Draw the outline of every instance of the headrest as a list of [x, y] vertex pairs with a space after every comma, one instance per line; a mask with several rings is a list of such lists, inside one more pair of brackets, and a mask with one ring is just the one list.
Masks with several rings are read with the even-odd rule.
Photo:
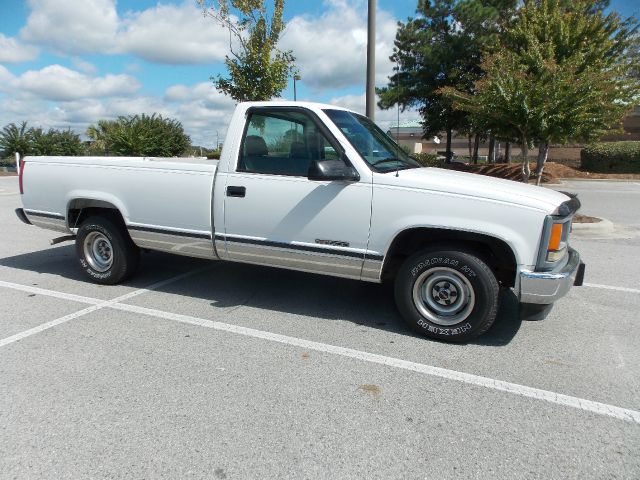
[[266, 143], [264, 139], [259, 136], [250, 135], [245, 138], [245, 142], [244, 149], [245, 156], [261, 156], [268, 155], [268, 151]]

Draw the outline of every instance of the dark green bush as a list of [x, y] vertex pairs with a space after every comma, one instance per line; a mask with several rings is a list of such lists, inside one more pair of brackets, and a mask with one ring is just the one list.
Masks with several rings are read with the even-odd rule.
[[182, 155], [189, 147], [191, 142], [190, 138], [184, 131], [182, 124], [177, 119], [165, 118], [161, 115], [155, 113], [151, 115], [142, 114], [138, 115], [121, 116], [116, 120], [100, 120], [94, 125], [90, 125], [87, 130], [87, 136], [92, 139], [92, 150], [103, 154], [121, 156], [172, 157]]
[[617, 142], [599, 143], [591, 145], [581, 150], [581, 168], [588, 171], [598, 173], [640, 173], [640, 141], [625, 141], [621, 142]]
[[435, 154], [423, 153], [413, 154], [410, 156], [414, 159], [424, 167], [444, 167], [444, 162], [442, 158]]

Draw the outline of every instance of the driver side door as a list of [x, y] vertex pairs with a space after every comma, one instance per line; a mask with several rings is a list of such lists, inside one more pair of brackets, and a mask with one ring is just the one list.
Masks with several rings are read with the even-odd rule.
[[227, 173], [224, 202], [224, 240], [225, 252], [220, 256], [235, 261], [274, 266], [351, 278], [360, 278], [369, 232], [372, 187], [370, 183], [355, 181], [313, 181], [308, 179], [307, 173], [313, 161], [342, 158], [342, 149], [320, 120], [307, 109], [296, 107], [257, 107], [249, 111], [235, 170]]

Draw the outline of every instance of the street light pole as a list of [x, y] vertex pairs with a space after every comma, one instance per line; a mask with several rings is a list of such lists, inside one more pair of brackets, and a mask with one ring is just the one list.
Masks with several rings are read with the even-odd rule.
[[297, 97], [296, 82], [297, 81], [301, 80], [301, 79], [300, 75], [296, 74], [294, 74], [293, 78], [294, 96], [294, 101], [297, 101]]
[[376, 4], [376, 0], [368, 0], [368, 33], [367, 56], [366, 89], [366, 116], [373, 121], [375, 114], [375, 42]]

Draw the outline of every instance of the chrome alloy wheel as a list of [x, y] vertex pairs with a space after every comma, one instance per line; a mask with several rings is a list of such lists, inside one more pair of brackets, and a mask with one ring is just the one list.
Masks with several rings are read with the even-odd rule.
[[113, 262], [113, 250], [110, 240], [103, 234], [99, 232], [93, 231], [86, 236], [83, 247], [84, 253], [84, 257], [93, 269], [101, 273], [109, 270]]
[[444, 326], [451, 326], [461, 322], [469, 316], [475, 304], [475, 296], [473, 288], [468, 279], [458, 271], [444, 267], [435, 267], [423, 272], [416, 280], [413, 287], [413, 299], [415, 306], [423, 317], [436, 324]]

